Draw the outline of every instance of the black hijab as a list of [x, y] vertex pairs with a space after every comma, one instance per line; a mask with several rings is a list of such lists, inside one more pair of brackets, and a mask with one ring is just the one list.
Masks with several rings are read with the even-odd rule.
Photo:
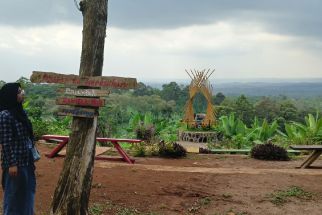
[[14, 118], [20, 122], [25, 126], [29, 133], [29, 135], [32, 140], [34, 139], [32, 125], [26, 114], [26, 113], [23, 109], [22, 103], [21, 103], [17, 101], [18, 89], [22, 86], [18, 83], [7, 83], [1, 88], [0, 93], [0, 111], [7, 110], [12, 114]]

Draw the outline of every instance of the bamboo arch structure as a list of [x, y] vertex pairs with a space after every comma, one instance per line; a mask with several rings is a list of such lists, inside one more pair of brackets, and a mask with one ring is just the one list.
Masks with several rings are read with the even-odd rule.
[[191, 79], [191, 83], [189, 87], [189, 98], [186, 104], [185, 109], [185, 115], [183, 121], [187, 123], [190, 126], [194, 126], [196, 125], [194, 116], [193, 101], [194, 98], [198, 92], [201, 92], [204, 96], [207, 102], [206, 116], [205, 117], [202, 122], [203, 127], [215, 125], [216, 124], [215, 117], [215, 111], [211, 101], [213, 88], [209, 81], [209, 77], [212, 75], [215, 70], [210, 71], [212, 70], [208, 69], [206, 72], [206, 68], [205, 70], [199, 71], [195, 70], [191, 70], [189, 71], [185, 70]]

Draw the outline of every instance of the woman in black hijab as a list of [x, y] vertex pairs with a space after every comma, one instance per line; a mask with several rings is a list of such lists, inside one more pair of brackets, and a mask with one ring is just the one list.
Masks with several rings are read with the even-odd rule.
[[7, 83], [0, 89], [0, 136], [1, 152], [2, 180], [2, 184], [4, 191], [4, 201], [3, 205], [4, 215], [9, 215], [13, 214], [22, 215], [34, 215], [34, 200], [36, 184], [34, 160], [30, 150], [33, 148], [33, 132], [32, 125], [26, 113], [23, 109], [24, 93], [19, 83]]

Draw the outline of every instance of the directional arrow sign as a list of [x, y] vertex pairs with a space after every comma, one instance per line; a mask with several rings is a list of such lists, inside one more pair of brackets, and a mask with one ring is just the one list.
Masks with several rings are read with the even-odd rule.
[[62, 93], [66, 95], [75, 96], [92, 97], [101, 97], [108, 96], [110, 93], [110, 91], [106, 90], [87, 89], [82, 89], [64, 88], [60, 88], [56, 91], [59, 93]]
[[45, 72], [33, 71], [33, 73], [30, 79], [32, 83], [53, 83], [69, 85], [83, 86], [94, 87], [101, 87], [123, 89], [131, 89], [136, 88], [137, 84], [137, 82], [135, 78], [131, 78], [115, 77], [111, 76], [111, 77], [104, 76], [86, 77], [80, 77], [76, 75], [67, 75], [49, 72]]
[[61, 105], [71, 105], [86, 106], [97, 107], [101, 107], [105, 105], [105, 101], [104, 99], [90, 98], [78, 98], [80, 97], [75, 98], [65, 97], [61, 97], [63, 98], [59, 98], [56, 100], [56, 104]]
[[77, 107], [64, 107], [60, 106], [58, 110], [58, 115], [68, 116], [72, 116], [88, 118], [92, 118], [97, 115], [96, 110], [94, 109], [83, 108]]

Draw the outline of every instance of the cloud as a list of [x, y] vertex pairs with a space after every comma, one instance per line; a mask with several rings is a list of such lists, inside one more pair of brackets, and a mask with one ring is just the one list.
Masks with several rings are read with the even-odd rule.
[[[321, 77], [322, 64], [320, 61], [322, 44], [320, 28], [321, 15], [317, 12], [321, 11], [321, 3], [316, 0], [301, 1], [297, 0], [291, 0], [279, 1], [275, 0], [267, 1], [248, 0], [242, 1], [229, 0], [225, 1], [209, 0], [196, 1], [188, 0], [118, 0], [109, 2], [109, 17], [105, 49], [105, 57], [103, 75], [112, 76], [136, 77], [140, 80], [187, 78], [184, 69], [194, 68], [198, 69], [215, 68], [215, 78], [251, 78], [274, 77], [295, 78], [308, 77]], [[38, 70], [78, 74], [82, 37], [81, 14], [76, 8], [73, 1], [58, 0], [54, 1], [45, 0], [39, 1], [32, 1], [28, 4], [15, 0], [3, 2], [0, 12], [0, 57], [3, 61], [0, 66], [1, 79], [14, 81], [21, 76], [29, 77], [32, 70]]]
[[33, 70], [46, 70], [60, 72], [60, 71], [72, 73], [77, 73], [78, 71], [81, 48], [81, 27], [73, 25], [62, 24], [40, 27], [16, 27], [0, 26], [0, 53], [1, 63], [0, 67], [1, 75], [0, 79], [8, 81], [16, 81], [20, 76], [29, 77]]
[[214, 24], [199, 26], [191, 26], [178, 29], [160, 30], [151, 29], [141, 30], [128, 30], [113, 28], [107, 41], [108, 47], [105, 54], [106, 58], [104, 70], [108, 75], [136, 75], [140, 80], [182, 78], [187, 78], [184, 69], [195, 68], [199, 69], [208, 68], [216, 68], [215, 74], [216, 78], [248, 78], [277, 77], [290, 78], [315, 77], [321, 77], [320, 73], [322, 66], [318, 60], [322, 53], [315, 53], [297, 44], [305, 43], [302, 38], [294, 37], [266, 32], [262, 26], [249, 24], [240, 26], [239, 23], [229, 22], [222, 22]]
[[[109, 1], [108, 20], [108, 26], [126, 29], [164, 29], [177, 28], [194, 25], [205, 25], [218, 22], [227, 21], [232, 21], [244, 23], [253, 22], [259, 22], [271, 31], [278, 34], [300, 35], [310, 37], [321, 38], [322, 34], [322, 29], [319, 27], [322, 23], [322, 2], [319, 0], [282, 0], [259, 1], [257, 0], [203, 0], [199, 1], [191, 0], [118, 0]], [[25, 2], [21, 0], [12, 0], [3, 2], [0, 8], [0, 25], [31, 26], [50, 25], [60, 23], [67, 23], [81, 25], [82, 21], [82, 14], [77, 10], [73, 0], [42, 0]]]
[[34, 26], [41, 26], [55, 24], [64, 22], [73, 23], [82, 23], [82, 16], [75, 6], [73, 0], [47, 0], [27, 1], [19, 0], [3, 1], [0, 8], [0, 25], [19, 26], [23, 26], [27, 27]]

